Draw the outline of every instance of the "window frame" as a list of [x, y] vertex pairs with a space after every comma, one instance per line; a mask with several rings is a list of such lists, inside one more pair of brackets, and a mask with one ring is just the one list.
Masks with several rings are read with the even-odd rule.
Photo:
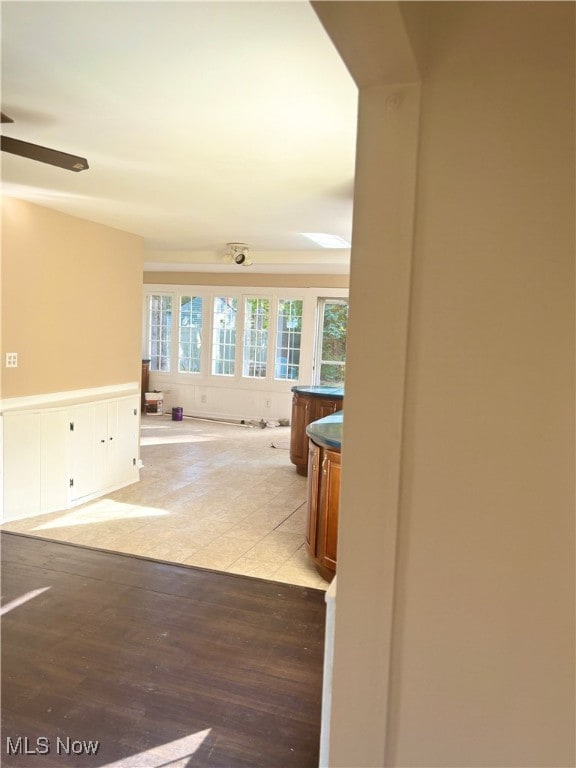
[[[173, 364], [174, 342], [173, 334], [174, 322], [174, 296], [172, 292], [158, 290], [160, 291], [151, 291], [147, 294], [146, 301], [145, 326], [146, 340], [145, 351], [146, 349], [146, 359], [150, 359], [150, 372], [166, 375], [172, 375], [174, 368]], [[171, 306], [170, 310], [171, 320], [168, 344], [169, 348], [169, 352], [166, 358], [168, 361], [168, 370], [156, 369], [152, 367], [153, 363], [151, 330], [152, 324], [152, 311], [151, 300], [156, 297], [162, 299], [169, 298], [171, 302]]]
[[[270, 335], [271, 327], [275, 327], [277, 320], [277, 313], [275, 310], [275, 303], [272, 296], [262, 295], [242, 294], [242, 340], [240, 354], [241, 363], [240, 366], [240, 375], [242, 379], [246, 379], [252, 381], [263, 381], [270, 379]], [[268, 310], [266, 314], [268, 326], [266, 329], [248, 329], [246, 324], [248, 318], [247, 307], [248, 301], [268, 301]], [[254, 344], [246, 345], [246, 333], [255, 334], [266, 332], [266, 352], [264, 361], [258, 360], [252, 360], [246, 357], [246, 349], [256, 349]], [[264, 363], [266, 373], [263, 377], [244, 373], [246, 364], [255, 366], [261, 365]]]
[[[147, 283], [143, 287], [144, 307], [142, 329], [142, 357], [147, 359], [148, 339], [148, 312], [150, 294], [172, 296], [171, 372], [153, 371], [154, 387], [167, 390], [172, 386], [192, 386], [287, 393], [293, 386], [312, 383], [314, 379], [313, 367], [316, 351], [318, 298], [333, 298], [348, 299], [348, 290], [344, 288], [321, 288], [232, 286], [185, 284], [176, 285]], [[267, 374], [264, 378], [242, 377], [243, 347], [243, 338], [239, 340], [239, 332], [243, 335], [244, 323], [244, 302], [246, 297], [255, 298], [268, 298], [270, 302], [270, 322], [268, 334]], [[282, 299], [296, 299], [302, 301], [302, 308], [299, 370], [297, 379], [279, 379], [275, 377], [276, 345], [279, 306]], [[235, 373], [231, 375], [212, 374], [212, 363], [213, 304], [216, 297], [234, 297], [238, 300], [236, 340]], [[203, 299], [203, 323], [200, 373], [182, 372], [178, 370], [178, 360], [181, 296], [197, 296]]]
[[[238, 340], [241, 308], [238, 295], [233, 291], [225, 291], [211, 294], [209, 302], [210, 306], [209, 319], [209, 333], [210, 339], [208, 367], [205, 371], [205, 375], [214, 379], [224, 379], [229, 381], [237, 378], [239, 362], [238, 358], [239, 350]], [[234, 332], [234, 356], [226, 358], [226, 362], [234, 362], [234, 369], [233, 373], [215, 373], [214, 368], [215, 362], [214, 353], [215, 340], [214, 342], [215, 327], [216, 301], [223, 298], [236, 300]]]
[[[323, 295], [318, 297], [317, 304], [315, 331], [315, 338], [313, 358], [313, 385], [321, 386], [321, 373], [323, 364], [327, 364], [341, 366], [345, 369], [346, 363], [346, 358], [342, 361], [325, 360], [321, 357], [323, 345], [323, 326], [324, 312], [326, 304], [345, 304], [349, 307], [349, 300], [348, 296], [327, 296]], [[333, 385], [339, 387], [344, 386], [344, 375], [342, 381]], [[325, 384], [322, 386], [330, 386], [330, 384]], [[348, 326], [345, 331], [348, 332]]]
[[[197, 292], [178, 292], [177, 297], [178, 314], [177, 333], [177, 352], [176, 373], [188, 376], [201, 376], [205, 343], [205, 298]], [[193, 342], [182, 342], [182, 300], [187, 297], [192, 305], [194, 299], [199, 299], [201, 303], [200, 322], [200, 354], [198, 358], [199, 367], [199, 371], [181, 370], [181, 362], [182, 358], [181, 353], [182, 344], [190, 344]], [[190, 316], [192, 319], [193, 315], [191, 308]], [[192, 359], [189, 355], [184, 359]]]
[[[273, 380], [283, 382], [299, 382], [300, 374], [302, 363], [302, 343], [304, 327], [304, 321], [305, 299], [300, 297], [288, 297], [280, 294], [276, 299], [274, 334], [274, 340], [272, 354], [272, 363], [273, 369], [271, 372]], [[279, 328], [280, 311], [280, 303], [283, 301], [292, 302], [299, 301], [302, 303], [301, 312], [299, 316], [300, 324], [299, 336], [300, 338], [300, 343], [298, 347], [298, 375], [295, 379], [288, 377], [280, 377], [276, 376], [276, 369], [279, 349], [286, 349], [288, 352], [297, 348], [293, 346], [283, 347], [279, 347], [278, 342], [279, 335], [287, 331]], [[287, 362], [286, 360], [286, 366], [287, 370], [296, 364]]]

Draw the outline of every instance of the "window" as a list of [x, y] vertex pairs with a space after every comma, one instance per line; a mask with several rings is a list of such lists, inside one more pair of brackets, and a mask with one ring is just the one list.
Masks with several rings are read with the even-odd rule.
[[171, 340], [172, 306], [172, 297], [168, 295], [155, 294], [149, 296], [149, 337], [148, 355], [150, 359], [150, 371], [170, 372]]
[[317, 357], [315, 366], [316, 380], [320, 385], [341, 386], [344, 382], [346, 354], [346, 345], [348, 314], [348, 301], [344, 299], [319, 299], [319, 316], [317, 350]]
[[274, 378], [281, 380], [297, 380], [299, 376], [303, 303], [302, 299], [279, 299], [277, 324]]
[[168, 390], [172, 377], [174, 386], [213, 386], [217, 388], [260, 391], [288, 392], [291, 386], [300, 382], [337, 386], [342, 386], [345, 374], [348, 303], [345, 290], [305, 288], [240, 288], [191, 285], [175, 287], [159, 284], [144, 287], [143, 356], [150, 358], [150, 371], [162, 375], [152, 380], [155, 386]]
[[237, 297], [218, 297], [214, 299], [213, 316], [212, 351], [212, 375], [234, 376], [235, 372], [236, 342], [236, 331]]
[[244, 328], [243, 363], [243, 376], [253, 378], [265, 378], [267, 371], [268, 333], [270, 309], [270, 301], [266, 298], [245, 298]]
[[179, 332], [179, 345], [178, 372], [200, 373], [201, 367], [202, 323], [202, 316], [203, 298], [196, 296], [180, 296]]

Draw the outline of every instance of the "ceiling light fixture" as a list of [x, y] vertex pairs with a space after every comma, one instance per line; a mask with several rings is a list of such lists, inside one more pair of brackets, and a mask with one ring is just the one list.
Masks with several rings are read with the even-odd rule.
[[327, 248], [350, 248], [351, 244], [346, 240], [338, 236], [324, 233], [300, 233], [322, 247]]
[[247, 258], [248, 256], [249, 248], [247, 244], [243, 243], [227, 243], [227, 252], [224, 257], [229, 261], [239, 266], [252, 266], [252, 261]]

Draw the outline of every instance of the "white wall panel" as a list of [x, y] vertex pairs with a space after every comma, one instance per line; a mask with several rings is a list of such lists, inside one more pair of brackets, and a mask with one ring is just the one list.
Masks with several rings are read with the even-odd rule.
[[66, 404], [60, 392], [55, 394], [52, 404], [43, 401], [38, 405], [5, 412], [2, 417], [2, 453], [3, 473], [2, 484], [3, 522], [67, 508], [138, 480], [140, 401], [139, 394], [121, 397], [86, 401], [86, 391], [79, 396]]
[[40, 416], [37, 412], [28, 414], [11, 414], [3, 416], [3, 454], [4, 476], [4, 511], [3, 522], [27, 517], [32, 511], [40, 510], [41, 487], [40, 460]]

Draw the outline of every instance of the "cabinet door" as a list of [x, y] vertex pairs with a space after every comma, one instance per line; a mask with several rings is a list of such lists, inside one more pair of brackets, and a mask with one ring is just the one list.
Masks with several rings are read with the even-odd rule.
[[40, 461], [41, 483], [41, 511], [44, 512], [64, 509], [68, 506], [69, 490], [68, 441], [69, 424], [65, 410], [44, 411], [41, 415], [41, 450]]
[[138, 480], [138, 471], [137, 464], [139, 440], [139, 397], [135, 397], [99, 402], [75, 407], [69, 411], [68, 415], [74, 429], [70, 432], [71, 468], [71, 476], [73, 483], [71, 490], [71, 501], [134, 481]]
[[101, 402], [94, 405], [94, 424], [95, 428], [94, 437], [94, 491], [98, 491], [109, 486], [110, 465], [110, 442], [114, 442], [111, 433], [111, 426], [113, 429], [113, 412], [111, 415], [111, 403], [105, 402]]
[[325, 398], [327, 399], [316, 398], [316, 405], [314, 417], [315, 420], [322, 418], [342, 409], [342, 399], [333, 399]]
[[321, 470], [321, 492], [320, 497], [317, 554], [320, 564], [331, 570], [335, 571], [336, 567], [340, 485], [341, 453], [324, 449]]
[[296, 465], [299, 473], [305, 475], [307, 470], [308, 458], [308, 437], [306, 433], [306, 427], [310, 422], [310, 399], [294, 393], [292, 402], [291, 425], [290, 459], [292, 463]]
[[139, 454], [139, 402], [138, 397], [121, 399], [110, 404], [109, 417], [109, 428], [108, 451], [109, 469], [108, 480], [109, 484], [116, 485], [138, 480], [138, 471], [137, 462]]
[[4, 414], [3, 419], [3, 470], [4, 474], [3, 491], [3, 521], [7, 522], [36, 514], [40, 511], [41, 484], [40, 455], [40, 436], [41, 426], [40, 413], [30, 414]]
[[72, 407], [67, 414], [70, 425], [70, 479], [71, 483], [70, 494], [70, 500], [74, 501], [95, 492], [98, 474], [96, 470], [96, 432], [95, 417], [96, 413], [94, 404], [86, 404]]
[[316, 557], [317, 526], [318, 518], [319, 469], [320, 453], [320, 448], [310, 440], [308, 458], [308, 483], [307, 487], [308, 495], [307, 520], [306, 527], [306, 541], [308, 552], [312, 557]]

